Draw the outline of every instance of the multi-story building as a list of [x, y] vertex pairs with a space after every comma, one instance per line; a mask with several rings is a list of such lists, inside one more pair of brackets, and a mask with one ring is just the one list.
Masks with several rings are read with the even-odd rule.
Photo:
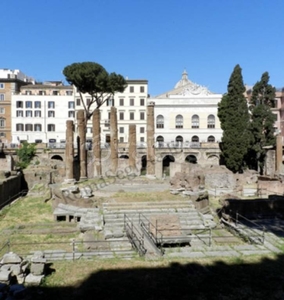
[[0, 69], [0, 142], [5, 144], [9, 144], [12, 140], [11, 131], [11, 103], [12, 95], [19, 92], [21, 87], [35, 81], [33, 79], [27, 76], [19, 70]]
[[13, 94], [11, 103], [12, 113], [12, 144], [18, 144], [24, 141], [31, 143], [47, 143], [51, 146], [58, 146], [60, 143], [63, 148], [66, 136], [66, 120], [75, 118], [75, 104], [72, 86], [65, 86], [59, 81], [52, 81], [41, 84], [32, 84], [21, 87], [20, 92]]
[[148, 102], [155, 102], [155, 139], [157, 147], [199, 147], [200, 142], [212, 143], [221, 141], [222, 132], [217, 114], [218, 110], [218, 103], [222, 99], [222, 94], [215, 94], [211, 92], [205, 87], [194, 83], [189, 80], [186, 71], [184, 71], [181, 80], [179, 80], [173, 89], [154, 98], [149, 98]]
[[[146, 126], [147, 112], [148, 84], [148, 80], [131, 80], [127, 79], [127, 87], [123, 93], [116, 93], [113, 99], [108, 100], [100, 107], [101, 115], [101, 138], [102, 144], [108, 144], [110, 141], [110, 114], [111, 106], [115, 106], [117, 109], [118, 137], [119, 144], [128, 143], [128, 128], [130, 124], [137, 124], [136, 133], [136, 139], [138, 144], [145, 145], [146, 141]], [[82, 102], [81, 104], [79, 93], [75, 93], [75, 102], [76, 110], [83, 109]], [[92, 124], [90, 121], [87, 126], [87, 139], [92, 139]], [[90, 98], [89, 94], [84, 94], [83, 98], [86, 104]], [[91, 108], [95, 108], [95, 105]]]

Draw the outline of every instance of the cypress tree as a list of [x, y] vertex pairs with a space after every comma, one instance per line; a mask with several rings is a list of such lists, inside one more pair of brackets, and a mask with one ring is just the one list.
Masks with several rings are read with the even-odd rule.
[[271, 108], [275, 107], [275, 88], [269, 83], [269, 76], [268, 71], [262, 74], [261, 80], [256, 83], [253, 88], [252, 95], [250, 100], [251, 122], [250, 126], [251, 138], [252, 136], [248, 160], [251, 167], [258, 169], [261, 174], [263, 173], [263, 170], [266, 154], [265, 146], [275, 146], [276, 140], [274, 133], [275, 114], [271, 110]]
[[221, 154], [227, 168], [234, 172], [242, 172], [245, 165], [245, 159], [248, 149], [250, 141], [248, 128], [249, 126], [249, 113], [246, 99], [244, 95], [245, 89], [242, 76], [242, 71], [239, 65], [236, 65], [230, 77], [226, 94], [224, 94], [218, 106], [218, 115], [223, 133], [221, 147]]

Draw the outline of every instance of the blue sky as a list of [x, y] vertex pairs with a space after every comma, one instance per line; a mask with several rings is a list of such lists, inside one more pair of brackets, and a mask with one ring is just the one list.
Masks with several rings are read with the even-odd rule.
[[239, 63], [243, 71], [244, 84], [252, 85], [260, 78], [263, 72], [268, 71], [270, 75], [270, 83], [277, 87], [284, 87], [283, 67], [284, 63], [284, 0], [124, 0], [12, 0], [1, 3], [0, 68], [18, 69], [39, 81], [52, 80], [65, 80], [62, 71], [65, 66], [74, 62], [93, 61], [101, 64], [110, 72], [115, 72], [132, 79], [147, 79], [149, 83], [149, 93], [154, 96], [172, 89], [181, 76], [183, 69], [187, 69], [189, 80], [208, 87], [212, 92], [225, 93], [229, 77], [235, 65]]

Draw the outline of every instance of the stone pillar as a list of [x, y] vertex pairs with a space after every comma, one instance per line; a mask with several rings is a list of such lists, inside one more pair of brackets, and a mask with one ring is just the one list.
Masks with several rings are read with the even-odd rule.
[[155, 176], [155, 157], [154, 138], [154, 131], [155, 133], [154, 126], [154, 107], [155, 103], [151, 101], [147, 107], [147, 175]]
[[136, 124], [130, 124], [129, 127], [129, 141], [128, 139], [129, 145], [129, 166], [133, 172], [135, 170], [136, 172], [136, 152], [137, 148], [136, 143]]
[[83, 110], [79, 110], [77, 113], [77, 121], [79, 140], [79, 147], [78, 152], [79, 150], [80, 164], [80, 180], [85, 180], [87, 177], [87, 163], [86, 138], [86, 126], [85, 111]]
[[66, 178], [64, 179], [67, 181], [73, 181], [74, 179], [74, 172], [73, 168], [74, 158], [74, 136], [73, 132], [74, 124], [72, 120], [67, 120], [66, 123], [66, 137], [65, 156]]
[[111, 170], [113, 174], [116, 174], [118, 166], [118, 137], [117, 118], [117, 110], [115, 107], [111, 107], [110, 118], [110, 136], [111, 156]]
[[93, 125], [92, 123], [93, 130], [93, 134], [92, 147], [94, 159], [94, 177], [98, 177], [102, 175], [101, 168], [101, 145], [100, 130], [100, 112], [99, 108], [96, 108], [94, 111], [92, 119]]
[[282, 141], [282, 137], [281, 135], [277, 135], [276, 138], [276, 173], [279, 174], [282, 172], [282, 159], [283, 153], [282, 155], [283, 150]]

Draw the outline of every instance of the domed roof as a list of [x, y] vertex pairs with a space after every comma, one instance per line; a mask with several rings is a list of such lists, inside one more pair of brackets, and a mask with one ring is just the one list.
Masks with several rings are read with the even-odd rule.
[[188, 74], [185, 69], [182, 74], [182, 76], [181, 80], [178, 81], [175, 86], [175, 90], [177, 88], [179, 88], [191, 83], [192, 85], [192, 83], [188, 78]]

